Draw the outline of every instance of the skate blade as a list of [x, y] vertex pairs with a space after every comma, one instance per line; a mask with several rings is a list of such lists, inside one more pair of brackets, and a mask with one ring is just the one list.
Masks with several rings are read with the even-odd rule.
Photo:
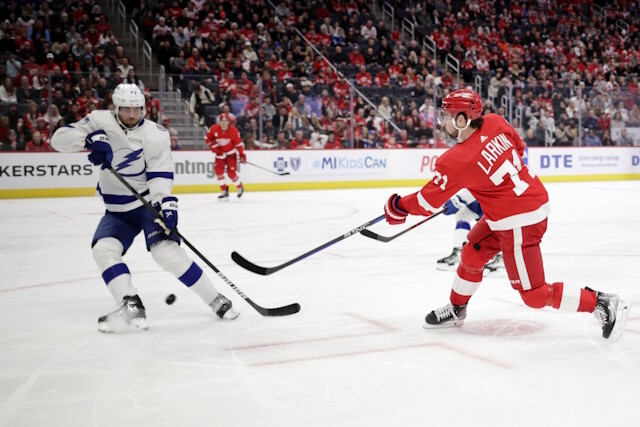
[[423, 324], [423, 329], [439, 329], [462, 326], [464, 324], [464, 320], [460, 319], [459, 320], [449, 323], [438, 325], [433, 325], [426, 323]]
[[99, 321], [98, 331], [102, 333], [109, 333], [122, 332], [129, 331], [135, 328], [144, 331], [148, 331], [148, 326], [145, 319], [141, 318], [133, 319], [129, 322], [127, 322], [120, 317], [113, 317], [115, 318]]
[[455, 265], [441, 264], [437, 264], [436, 269], [440, 271], [453, 271], [457, 269], [457, 264]]
[[615, 342], [619, 340], [622, 335], [627, 319], [631, 306], [631, 302], [623, 300], [619, 300], [618, 307], [616, 314], [616, 321], [613, 329], [609, 338], [610, 341]]
[[222, 319], [225, 320], [233, 320], [237, 318], [240, 314], [239, 312], [232, 308], [230, 308], [224, 315]]

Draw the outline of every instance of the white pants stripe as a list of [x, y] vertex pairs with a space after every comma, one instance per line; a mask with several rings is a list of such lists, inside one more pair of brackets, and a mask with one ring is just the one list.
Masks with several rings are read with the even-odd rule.
[[523, 237], [522, 234], [522, 228], [518, 227], [513, 229], [514, 247], [514, 258], [517, 270], [521, 283], [523, 290], [530, 290], [531, 286], [522, 250]]
[[565, 282], [563, 285], [563, 290], [559, 310], [569, 312], [577, 312], [580, 303], [581, 293], [581, 288], [577, 286], [573, 285], [569, 285]]
[[458, 274], [456, 274], [453, 283], [452, 288], [457, 294], [465, 296], [472, 296], [476, 291], [479, 287], [481, 282], [471, 282], [461, 278]]

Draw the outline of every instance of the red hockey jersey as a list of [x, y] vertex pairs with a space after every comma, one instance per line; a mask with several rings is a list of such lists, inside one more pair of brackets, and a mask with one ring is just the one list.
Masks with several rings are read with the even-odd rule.
[[219, 124], [213, 124], [206, 136], [205, 140], [207, 145], [218, 158], [222, 158], [228, 155], [236, 154], [236, 150], [240, 156], [244, 156], [244, 150], [242, 141], [238, 129], [230, 124], [226, 131], [223, 131]]
[[524, 144], [517, 132], [508, 124], [504, 118], [496, 114], [486, 114], [481, 128], [476, 130], [467, 140], [456, 145], [447, 151], [436, 161], [434, 178], [418, 192], [401, 198], [398, 206], [411, 214], [428, 216], [435, 211], [462, 188], [467, 188], [480, 204], [486, 217], [488, 224], [492, 230], [507, 230], [537, 223], [545, 219], [549, 211], [548, 195], [541, 181], [523, 162]]

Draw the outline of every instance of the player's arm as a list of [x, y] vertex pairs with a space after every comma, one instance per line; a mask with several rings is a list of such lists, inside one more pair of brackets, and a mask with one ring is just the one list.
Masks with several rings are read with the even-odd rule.
[[244, 145], [239, 133], [238, 129], [234, 127], [233, 144], [234, 142], [235, 147], [238, 152], [238, 157], [241, 163], [246, 163], [246, 156], [244, 152]]
[[101, 165], [103, 169], [110, 166], [113, 158], [113, 152], [106, 133], [97, 122], [96, 117], [91, 113], [76, 123], [59, 128], [54, 134], [51, 141], [51, 146], [56, 150], [60, 152], [77, 152], [86, 149], [91, 151], [87, 159], [93, 164], [98, 166]]
[[87, 148], [87, 140], [90, 135], [95, 136], [95, 132], [99, 130], [92, 114], [88, 114], [87, 116], [75, 123], [57, 129], [51, 140], [51, 146], [56, 150], [60, 152], [76, 152], [81, 151]]
[[429, 216], [438, 210], [441, 206], [461, 189], [460, 185], [446, 173], [447, 168], [436, 165], [434, 178], [430, 181], [417, 192], [403, 197], [394, 194], [390, 197], [385, 205], [385, 214], [387, 222], [391, 224], [401, 224], [405, 222], [406, 218], [409, 214], [425, 216]]
[[165, 198], [171, 195], [174, 178], [171, 155], [169, 131], [164, 130], [154, 129], [154, 131], [148, 135], [143, 150], [147, 171], [146, 170], [147, 183], [152, 201], [159, 203]]

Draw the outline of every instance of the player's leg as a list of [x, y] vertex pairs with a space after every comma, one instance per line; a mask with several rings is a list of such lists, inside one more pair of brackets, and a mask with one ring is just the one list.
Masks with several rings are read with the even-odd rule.
[[481, 218], [474, 226], [468, 234], [469, 242], [462, 248], [461, 261], [457, 268], [450, 296], [450, 303], [429, 313], [425, 319], [425, 328], [436, 328], [462, 325], [466, 315], [466, 307], [469, 300], [479, 287], [481, 283], [485, 264], [495, 256], [501, 250], [498, 236], [490, 230], [484, 218]]
[[154, 221], [153, 215], [149, 214], [145, 220], [144, 229], [148, 249], [159, 266], [174, 276], [198, 296], [221, 318], [228, 319], [235, 319], [239, 314], [232, 306], [232, 302], [218, 291], [212, 282], [198, 265], [189, 257], [184, 249], [178, 244], [179, 239], [175, 234], [156, 233], [159, 227]]
[[519, 291], [522, 298], [526, 305], [535, 308], [541, 308], [549, 306], [562, 311], [571, 312], [584, 312], [593, 313], [600, 322], [603, 330], [603, 337], [617, 339], [621, 335], [630, 305], [616, 295], [599, 292], [568, 283], [558, 282], [550, 284], [546, 282], [542, 257], [539, 245], [546, 230], [547, 220], [536, 224], [499, 233], [502, 242], [506, 270], [513, 288]]
[[99, 331], [104, 332], [113, 332], [119, 324], [131, 324], [143, 330], [147, 330], [145, 310], [137, 290], [132, 284], [131, 275], [127, 266], [123, 261], [122, 256], [130, 246], [134, 238], [139, 233], [140, 229], [126, 220], [126, 213], [121, 214], [107, 212], [100, 222], [94, 235], [92, 246], [93, 257], [100, 270], [104, 281], [118, 306], [108, 314], [99, 318]]
[[237, 170], [237, 155], [226, 156], [227, 173], [233, 184], [237, 187], [238, 191], [237, 197], [240, 198], [244, 192], [243, 185]]
[[224, 174], [226, 165], [224, 157], [219, 157], [217, 155], [214, 164], [214, 169], [216, 176], [216, 178], [220, 186], [222, 193], [217, 198], [221, 200], [228, 199], [229, 195], [228, 186], [227, 186]]

